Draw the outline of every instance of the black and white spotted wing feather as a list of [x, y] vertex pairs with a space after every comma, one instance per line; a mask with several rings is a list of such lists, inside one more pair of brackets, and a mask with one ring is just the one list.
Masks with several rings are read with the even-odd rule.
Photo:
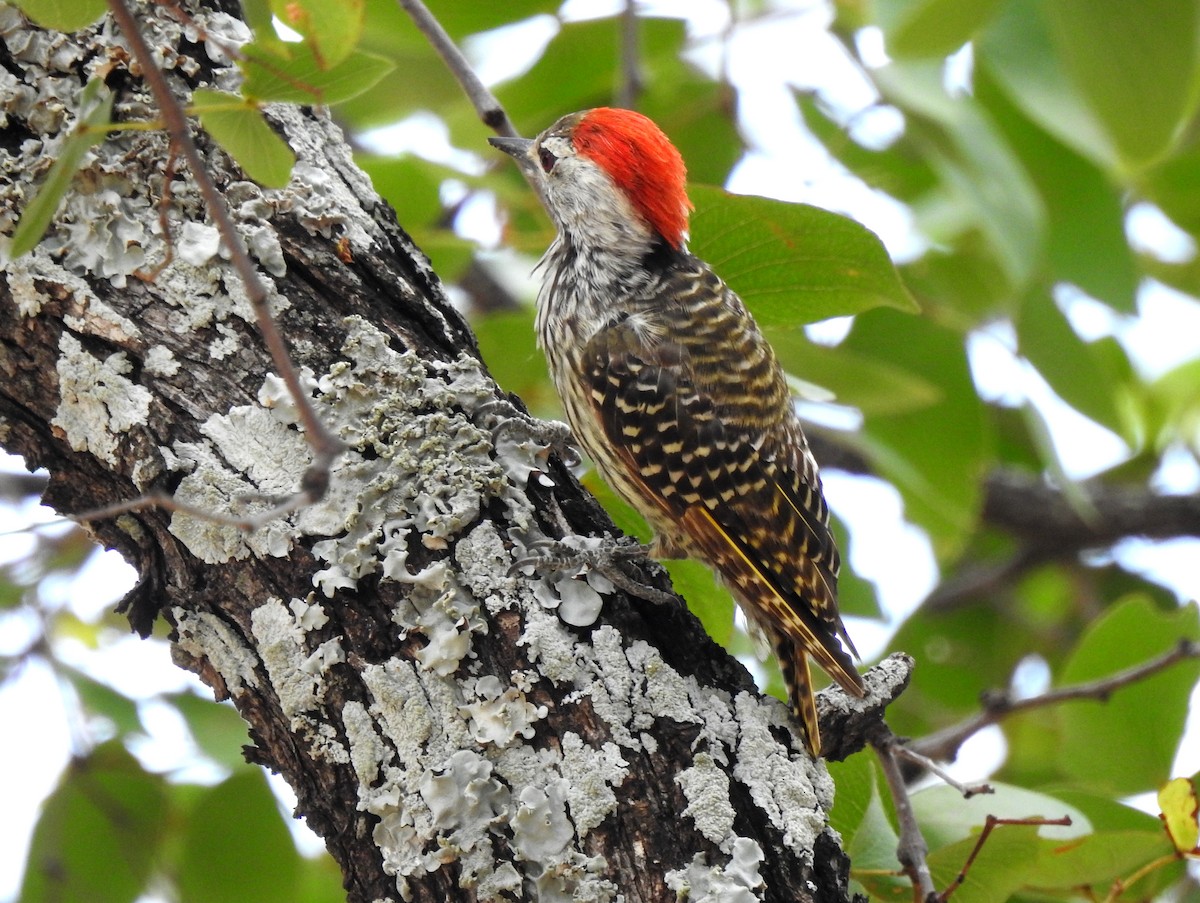
[[862, 695], [862, 682], [840, 640], [853, 652], [836, 607], [836, 578], [840, 565], [818, 476], [775, 358], [740, 300], [700, 262], [688, 257], [689, 267], [674, 285], [668, 278], [651, 299], [593, 334], [581, 357], [582, 387], [611, 458], [603, 475], [653, 524], [665, 551], [686, 552], [706, 560], [719, 572], [747, 614], [767, 635], [777, 652], [794, 709], [806, 731], [810, 748], [818, 755], [820, 742], [808, 669], [809, 655], [847, 691]]

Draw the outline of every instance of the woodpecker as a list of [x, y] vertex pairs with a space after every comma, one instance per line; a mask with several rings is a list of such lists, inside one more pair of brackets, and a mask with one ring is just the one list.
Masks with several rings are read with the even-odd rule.
[[492, 145], [512, 156], [537, 185], [558, 233], [539, 264], [544, 279], [537, 298], [536, 331], [574, 436], [613, 490], [646, 518], [656, 534], [649, 553], [657, 557], [695, 557], [712, 567], [731, 590], [751, 626], [772, 644], [788, 687], [790, 704], [813, 758], [820, 756], [821, 742], [809, 667], [810, 656], [849, 693], [861, 697], [864, 685], [847, 651], [858, 657], [837, 610], [836, 581], [840, 564], [817, 466], [795, 412], [781, 366], [742, 300], [686, 246], [690, 205], [682, 156], [658, 127], [644, 115], [623, 109], [598, 108], [566, 115], [534, 139], [492, 138]]

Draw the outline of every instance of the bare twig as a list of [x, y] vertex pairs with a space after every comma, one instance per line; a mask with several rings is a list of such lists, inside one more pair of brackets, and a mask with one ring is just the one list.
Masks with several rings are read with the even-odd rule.
[[396, 0], [429, 41], [461, 86], [480, 117], [482, 122], [502, 137], [520, 137], [500, 102], [481, 81], [457, 45], [421, 0]]
[[[483, 123], [501, 136], [510, 138], [521, 137], [500, 102], [482, 82], [453, 40], [421, 0], [397, 0], [419, 30], [424, 34], [463, 89]], [[545, 200], [544, 185], [534, 170], [526, 166], [517, 167], [544, 205]]]
[[1200, 658], [1200, 643], [1183, 639], [1171, 650], [1156, 658], [1104, 678], [1054, 690], [1038, 696], [1014, 700], [1005, 692], [985, 693], [983, 699], [984, 709], [980, 713], [958, 724], [909, 743], [908, 748], [919, 755], [934, 759], [953, 760], [962, 744], [971, 736], [1013, 714], [1076, 700], [1105, 701], [1115, 691], [1153, 675], [1180, 661]]
[[916, 893], [916, 903], [932, 903], [937, 900], [937, 894], [926, 859], [928, 848], [916, 819], [896, 754], [897, 738], [888, 730], [872, 742], [892, 796], [900, 833], [897, 850], [897, 857], [905, 873], [912, 882]]
[[642, 92], [644, 84], [640, 66], [639, 37], [639, 25], [637, 9], [637, 0], [625, 0], [621, 17], [621, 43], [620, 48], [622, 79], [618, 89], [617, 100], [618, 105], [627, 109], [634, 109]]
[[954, 891], [964, 883], [968, 872], [993, 830], [1001, 825], [1020, 826], [1069, 826], [1073, 823], [1069, 816], [1052, 819], [1037, 817], [1014, 819], [1004, 818], [988, 815], [983, 828], [963, 866], [953, 882], [936, 898], [937, 903], [946, 903]]
[[994, 788], [986, 783], [971, 785], [964, 784], [956, 780], [943, 768], [935, 761], [902, 744], [895, 746], [896, 755], [935, 775], [945, 783], [959, 792], [966, 800], [976, 795], [994, 793]]
[[[184, 111], [170, 90], [125, 0], [108, 0], [109, 9], [124, 34], [160, 109], [172, 145], [186, 161], [207, 208], [243, 283], [264, 342], [295, 405], [308, 442], [313, 451], [313, 461], [302, 477], [299, 492], [275, 507], [275, 517], [322, 498], [328, 489], [330, 466], [345, 447], [318, 417], [305, 391], [281, 334], [270, 312], [267, 289], [250, 257], [231, 217], [224, 198], [209, 175], [205, 163], [192, 139]], [[164, 503], [165, 496], [146, 496], [147, 504], [178, 508], [174, 500]]]

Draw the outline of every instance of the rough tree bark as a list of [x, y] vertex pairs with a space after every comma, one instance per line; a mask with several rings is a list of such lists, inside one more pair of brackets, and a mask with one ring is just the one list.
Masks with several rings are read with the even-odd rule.
[[[269, 192], [248, 181], [202, 132], [196, 137], [273, 294], [274, 310], [321, 415], [347, 444], [325, 501], [250, 535], [160, 508], [93, 523], [95, 537], [133, 562], [141, 581], [123, 604], [135, 629], [145, 634], [157, 616], [170, 623], [175, 658], [235, 705], [250, 726], [252, 759], [282, 774], [297, 792], [299, 810], [342, 866], [350, 900], [669, 900], [686, 887], [692, 899], [845, 900], [847, 861], [825, 820], [834, 792], [824, 765], [810, 761], [788, 726], [784, 707], [757, 694], [745, 670], [710, 641], [684, 607], [653, 607], [560, 573], [545, 580], [507, 573], [527, 544], [561, 529], [594, 536], [613, 528], [555, 457], [546, 459], [476, 356], [473, 337], [421, 255], [353, 163], [338, 130], [320, 112], [277, 106], [269, 117], [299, 156], [288, 188]], [[52, 475], [45, 500], [63, 513], [80, 512], [160, 489], [207, 510], [230, 511], [245, 493], [289, 493], [311, 459], [234, 276], [186, 171], [175, 171], [162, 131], [115, 132], [89, 154], [47, 237], [32, 254], [6, 264], [0, 284], [0, 444]], [[89, 77], [101, 77], [114, 92], [116, 120], [151, 119], [156, 111], [117, 31], [107, 20], [72, 37], [39, 31], [0, 4], [1, 234], [8, 233], [74, 124], [80, 90]], [[195, 9], [188, 25], [157, 4], [138, 4], [138, 15], [181, 100], [199, 85], [229, 86], [237, 75], [215, 38], [234, 43], [246, 34], [227, 10]], [[875, 674], [875, 683], [903, 680], [901, 668]], [[665, 586], [662, 572], [649, 566], [642, 578]]]

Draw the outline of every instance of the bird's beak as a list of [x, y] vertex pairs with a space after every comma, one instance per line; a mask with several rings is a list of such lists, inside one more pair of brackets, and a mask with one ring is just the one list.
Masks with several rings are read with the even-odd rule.
[[488, 140], [491, 145], [515, 158], [519, 158], [523, 156], [528, 156], [530, 149], [534, 143], [532, 139], [505, 137], [490, 137]]
[[531, 150], [535, 141], [531, 139], [506, 137], [492, 137], [487, 140], [494, 147], [513, 157], [518, 166], [530, 176], [534, 178], [539, 178], [540, 174], [533, 160]]

